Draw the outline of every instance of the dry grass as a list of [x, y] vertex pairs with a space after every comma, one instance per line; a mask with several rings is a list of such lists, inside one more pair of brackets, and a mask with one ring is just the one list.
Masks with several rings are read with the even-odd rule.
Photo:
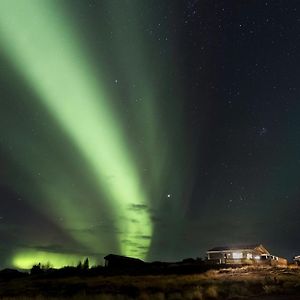
[[176, 275], [154, 276], [113, 276], [107, 277], [103, 276], [78, 278], [80, 277], [75, 277], [56, 279], [41, 279], [23, 278], [0, 284], [0, 299], [7, 300], [27, 300], [31, 299], [40, 300], [58, 300], [62, 299], [77, 300], [85, 299], [96, 300], [127, 300], [131, 299], [142, 300], [179, 300], [183, 299], [192, 300], [225, 299], [246, 299], [247, 297], [269, 295], [286, 294], [300, 294], [300, 268], [268, 268], [246, 267], [248, 268], [231, 269], [227, 269], [216, 271], [210, 271], [203, 274], [195, 275]]

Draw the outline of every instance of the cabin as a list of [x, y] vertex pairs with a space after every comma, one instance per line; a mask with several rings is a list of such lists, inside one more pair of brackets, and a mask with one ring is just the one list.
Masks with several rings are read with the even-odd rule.
[[270, 265], [275, 266], [282, 265], [287, 266], [287, 260], [270, 254], [270, 252], [261, 244], [255, 244], [251, 245], [243, 245], [229, 246], [217, 247], [207, 250], [207, 258], [208, 262], [216, 264], [230, 264], [234, 265], [238, 264], [247, 265], [257, 264], [262, 265]]
[[214, 261], [221, 264], [238, 264], [236, 263], [242, 264], [248, 261], [259, 258], [263, 255], [270, 255], [269, 251], [261, 244], [255, 245], [243, 245], [229, 246], [215, 247], [207, 251], [207, 259], [210, 261]]
[[141, 267], [145, 265], [145, 262], [139, 259], [130, 257], [112, 254], [110, 254], [104, 257], [105, 263], [105, 267], [116, 268], [122, 269], [127, 268], [125, 269], [132, 268]]

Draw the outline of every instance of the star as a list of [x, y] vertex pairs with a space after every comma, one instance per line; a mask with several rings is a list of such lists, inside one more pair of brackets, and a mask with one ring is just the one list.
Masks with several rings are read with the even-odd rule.
[[266, 135], [268, 131], [266, 127], [263, 127], [258, 130], [258, 135], [261, 136], [265, 136]]

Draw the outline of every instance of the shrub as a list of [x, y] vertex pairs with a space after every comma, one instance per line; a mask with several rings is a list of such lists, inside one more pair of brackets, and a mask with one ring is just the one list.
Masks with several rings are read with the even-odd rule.
[[209, 299], [217, 299], [218, 297], [218, 287], [215, 285], [210, 285], [210, 287], [209, 285], [205, 291], [205, 296]]
[[168, 294], [167, 299], [168, 300], [181, 300], [183, 299], [181, 293], [177, 292], [172, 293]]

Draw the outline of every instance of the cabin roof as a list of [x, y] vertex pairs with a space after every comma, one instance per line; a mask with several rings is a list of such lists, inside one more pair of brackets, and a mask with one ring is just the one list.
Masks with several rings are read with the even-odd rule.
[[236, 250], [249, 249], [253, 249], [253, 250], [259, 247], [263, 247], [264, 248], [261, 244], [250, 244], [246, 245], [245, 244], [241, 245], [235, 245], [225, 246], [215, 247], [208, 250], [208, 252], [213, 251], [225, 251]]

